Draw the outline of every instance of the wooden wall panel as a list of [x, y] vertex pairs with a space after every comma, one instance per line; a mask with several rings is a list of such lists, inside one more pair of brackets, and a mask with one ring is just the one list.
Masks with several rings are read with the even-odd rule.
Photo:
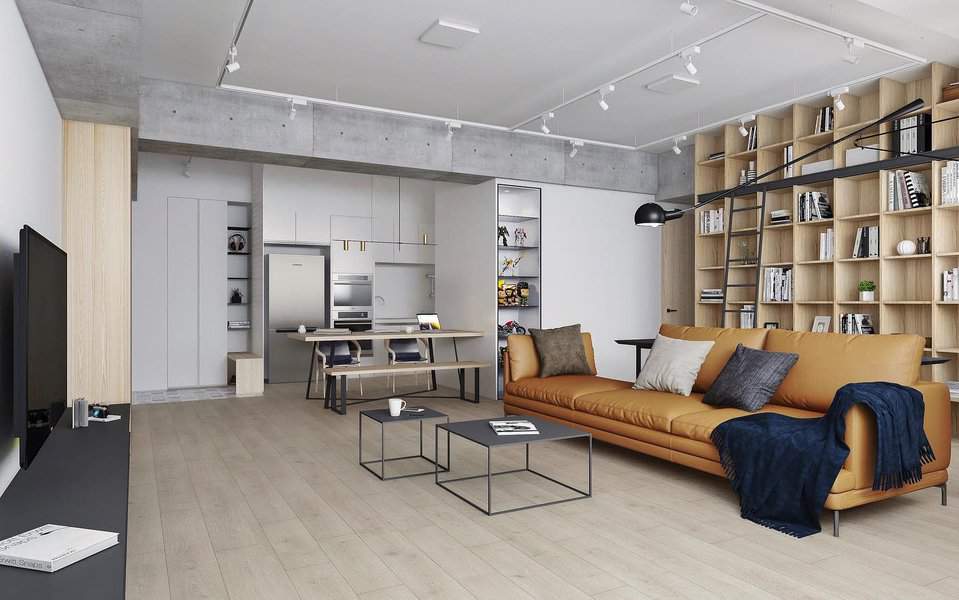
[[68, 255], [68, 320], [67, 327], [68, 365], [68, 398], [84, 397], [90, 402], [113, 404], [130, 402], [131, 390], [130, 368], [131, 362], [131, 285], [130, 270], [131, 131], [126, 127], [64, 120], [64, 162], [63, 247]]

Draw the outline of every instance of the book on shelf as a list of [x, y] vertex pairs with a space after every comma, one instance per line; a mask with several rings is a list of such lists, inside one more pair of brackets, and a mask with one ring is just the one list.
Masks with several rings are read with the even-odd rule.
[[721, 303], [723, 299], [722, 288], [703, 288], [700, 293], [700, 301], [708, 303]]
[[764, 301], [771, 302], [788, 302], [792, 300], [792, 267], [767, 267], [764, 271]]
[[879, 256], [879, 226], [862, 226], [857, 228], [854, 240], [851, 258], [870, 258]]
[[755, 305], [751, 304], [747, 304], [742, 306], [739, 313], [740, 321], [740, 328], [751, 328], [755, 327]]
[[941, 195], [941, 204], [946, 205], [952, 205], [959, 204], [959, 161], [947, 161], [943, 166], [940, 173]]
[[899, 170], [887, 172], [886, 190], [888, 211], [896, 211], [929, 206], [931, 202], [929, 179], [927, 173]]
[[833, 128], [833, 121], [834, 113], [832, 105], [821, 107], [817, 112], [814, 129], [814, 133], [821, 133], [831, 131]]
[[722, 233], [724, 230], [724, 208], [708, 209], [700, 211], [700, 233], [705, 234]]
[[892, 144], [892, 151], [895, 156], [914, 154], [918, 152], [927, 152], [931, 150], [932, 132], [932, 121], [929, 114], [919, 114], [893, 121]]
[[748, 151], [757, 150], [757, 125], [753, 125], [748, 128], [747, 143], [746, 150]]
[[834, 257], [834, 231], [831, 227], [819, 232], [819, 260], [822, 261], [832, 260]]
[[844, 313], [840, 315], [840, 328], [838, 332], [848, 334], [874, 334], [875, 331], [871, 321], [871, 315], [863, 313]]
[[945, 85], [942, 89], [942, 97], [941, 102], [945, 102], [953, 100], [959, 99], [959, 82], [955, 82]]
[[714, 152], [707, 155], [706, 160], [713, 160], [717, 159], [724, 158], [726, 152], [722, 151], [717, 151], [719, 152]]
[[489, 421], [489, 425], [498, 436], [529, 435], [537, 435], [539, 432], [534, 423], [527, 420], [496, 420], [494, 421]]
[[770, 211], [770, 225], [789, 224], [792, 220], [792, 211], [789, 209], [778, 209]]
[[10, 566], [48, 572], [54, 572], [108, 548], [118, 544], [118, 533], [51, 524], [47, 524], [0, 541], [0, 565]]
[[[794, 152], [793, 145], [789, 144], [783, 148], [783, 164], [787, 163], [793, 160]], [[794, 173], [794, 165], [790, 165], [783, 168], [783, 178], [788, 178], [793, 177]]]
[[812, 191], [798, 193], [798, 204], [797, 209], [799, 216], [799, 221], [804, 222], [828, 219], [832, 218], [832, 209], [827, 192]]
[[942, 272], [942, 301], [951, 302], [959, 301], [959, 268], [953, 268]]

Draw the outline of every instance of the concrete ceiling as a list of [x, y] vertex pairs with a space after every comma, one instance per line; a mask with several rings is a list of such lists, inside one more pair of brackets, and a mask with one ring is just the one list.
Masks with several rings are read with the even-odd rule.
[[[256, 0], [238, 46], [241, 69], [223, 80], [229, 84], [504, 126], [510, 126], [753, 15], [754, 11], [724, 0], [698, 0], [699, 15], [693, 19], [678, 12], [678, 0], [603, 0], [592, 3], [548, 0], [422, 0], [393, 4], [375, 0], [336, 0], [323, 2]], [[554, 134], [630, 145], [650, 143], [708, 124], [908, 64], [905, 60], [872, 49], [862, 50], [858, 66], [841, 61], [845, 46], [840, 38], [766, 15], [702, 46], [704, 52], [696, 61], [702, 86], [676, 95], [660, 95], [645, 90], [645, 84], [667, 73], [686, 73], [676, 58], [618, 84], [607, 112], [599, 110], [595, 95], [561, 109], [550, 126]], [[245, 0], [143, 0], [144, 76], [213, 86]], [[955, 2], [924, 0], [920, 17], [911, 16], [894, 0], [837, 0], [830, 2], [767, 0], [768, 4], [934, 60], [959, 63], [958, 35], [929, 14], [954, 9]], [[419, 43], [418, 36], [439, 17], [479, 27], [481, 35], [455, 50]]]

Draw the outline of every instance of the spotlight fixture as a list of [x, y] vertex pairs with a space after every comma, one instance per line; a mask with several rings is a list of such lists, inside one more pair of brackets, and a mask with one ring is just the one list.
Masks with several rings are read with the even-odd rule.
[[687, 137], [686, 135], [682, 135], [677, 137], [673, 139], [673, 145], [671, 149], [675, 155], [679, 155], [682, 153], [682, 149], [680, 148], [679, 143], [686, 141]]
[[293, 121], [296, 117], [297, 111], [297, 106], [307, 106], [308, 104], [306, 100], [300, 97], [295, 97], [291, 96], [287, 99], [289, 106], [289, 120]]
[[237, 49], [235, 45], [232, 45], [228, 53], [228, 60], [225, 66], [226, 70], [230, 73], [233, 73], [240, 69], [240, 65], [237, 60]]
[[549, 112], [542, 115], [542, 123], [540, 128], [543, 133], [548, 135], [550, 132], [547, 122], [555, 116], [553, 112]]
[[856, 38], [848, 37], [845, 40], [847, 50], [846, 54], [841, 58], [846, 62], [850, 64], [855, 65], [859, 63], [860, 57], [855, 53], [856, 49], [861, 49], [865, 47], [865, 43], [861, 40]]
[[571, 149], [568, 155], [570, 158], [574, 158], [578, 152], [580, 148], [584, 146], [584, 142], [582, 140], [578, 140], [570, 139], [569, 142]]
[[844, 111], [845, 105], [842, 99], [842, 95], [849, 93], [849, 87], [842, 87], [830, 91], [829, 94], [833, 99], [835, 109], [838, 111]]
[[744, 137], [748, 137], [749, 131], [745, 126], [746, 124], [755, 120], [755, 115], [749, 115], [748, 117], [744, 117], [740, 118], [740, 125], [738, 129], [739, 133]]
[[683, 50], [680, 55], [684, 63], [685, 68], [689, 75], [694, 76], [699, 71], [693, 63], [693, 56], [701, 55], [701, 46], [695, 45]]
[[447, 121], [445, 122], [448, 131], [447, 135], [447, 139], [450, 140], [453, 138], [455, 130], [462, 128], [462, 123], [458, 121]]
[[291, 121], [295, 119], [297, 110], [294, 100], [291, 96], [288, 100], [290, 108], [289, 111], [289, 118]]
[[184, 161], [183, 167], [183, 171], [182, 173], [185, 178], [191, 178], [191, 171], [192, 155]]
[[679, 10], [686, 15], [691, 17], [695, 17], [698, 13], [698, 6], [688, 1], [684, 1], [680, 3]]
[[600, 107], [603, 111], [607, 111], [609, 109], [609, 105], [606, 100], [607, 95], [615, 91], [615, 85], [611, 84], [600, 90], [598, 92], [600, 96], [598, 103]]

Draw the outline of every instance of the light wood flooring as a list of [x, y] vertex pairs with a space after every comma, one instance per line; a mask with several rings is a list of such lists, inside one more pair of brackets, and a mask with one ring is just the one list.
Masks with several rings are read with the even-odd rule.
[[[938, 488], [843, 513], [840, 539], [829, 534], [829, 514], [823, 516], [824, 532], [798, 541], [740, 519], [736, 498], [725, 480], [597, 442], [594, 448], [594, 498], [489, 518], [434, 484], [432, 475], [382, 482], [357, 465], [358, 406], [345, 417], [323, 410], [321, 401], [304, 401], [302, 385], [273, 385], [261, 396], [133, 406], [127, 578], [127, 596], [130, 600], [225, 598], [234, 599], [480, 599], [809, 598], [959, 598], [959, 506], [940, 507]], [[533, 466], [582, 486], [586, 482], [583, 445], [559, 443], [533, 450]], [[494, 507], [558, 498], [556, 487], [522, 475], [503, 475], [494, 484]], [[434, 407], [459, 420], [501, 415], [501, 404], [438, 400], [410, 402]], [[453, 442], [453, 474], [480, 473], [485, 467], [485, 451], [464, 442]], [[416, 425], [387, 430], [388, 454], [416, 453]], [[519, 451], [494, 453], [494, 468], [501, 470], [522, 465]], [[378, 453], [378, 429], [363, 424], [366, 452]], [[484, 501], [486, 485], [464, 484], [462, 490]], [[426, 447], [433, 448], [431, 427]]]

